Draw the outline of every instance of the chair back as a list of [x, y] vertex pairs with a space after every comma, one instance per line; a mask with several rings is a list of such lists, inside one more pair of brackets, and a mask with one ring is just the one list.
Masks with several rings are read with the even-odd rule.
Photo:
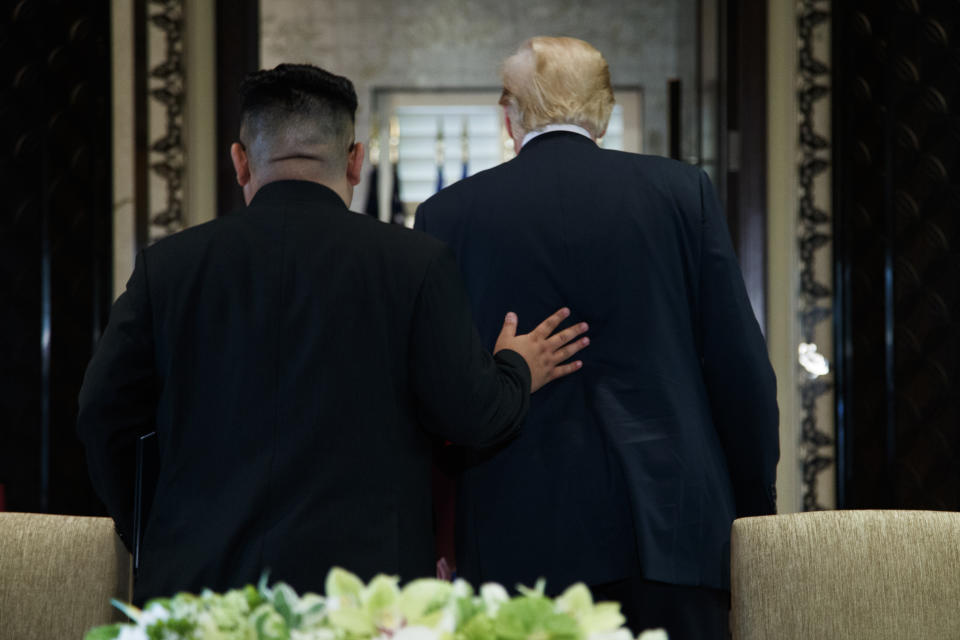
[[80, 639], [90, 627], [126, 619], [110, 603], [111, 598], [129, 602], [131, 594], [131, 562], [130, 555], [115, 532], [111, 518], [0, 512], [0, 640], [47, 639]]
[[731, 626], [735, 640], [771, 639], [864, 639], [875, 640], [911, 638], [960, 639], [960, 513], [950, 512], [876, 510], [872, 511], [827, 511], [738, 519], [733, 524], [731, 546]]

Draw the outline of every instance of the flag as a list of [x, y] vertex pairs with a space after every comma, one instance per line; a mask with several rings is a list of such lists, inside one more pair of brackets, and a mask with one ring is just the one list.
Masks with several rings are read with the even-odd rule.
[[379, 201], [378, 178], [378, 166], [374, 164], [368, 176], [368, 187], [366, 203], [364, 210], [366, 214], [379, 219]]
[[467, 178], [469, 174], [469, 138], [467, 117], [465, 115], [462, 120], [461, 145], [461, 150], [462, 170], [461, 179]]
[[435, 159], [437, 174], [436, 192], [442, 190], [444, 186], [444, 165], [445, 161], [443, 117], [437, 119], [437, 129]]
[[405, 225], [406, 219], [406, 213], [400, 195], [400, 183], [398, 171], [398, 162], [392, 162], [392, 173], [393, 181], [391, 201], [391, 222], [395, 224]]

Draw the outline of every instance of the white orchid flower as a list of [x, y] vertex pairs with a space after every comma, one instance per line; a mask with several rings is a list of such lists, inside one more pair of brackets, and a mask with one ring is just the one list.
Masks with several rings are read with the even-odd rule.
[[633, 636], [629, 629], [625, 628], [620, 628], [613, 631], [607, 631], [591, 633], [587, 636], [587, 640], [633, 640]]
[[466, 581], [461, 578], [457, 578], [452, 585], [452, 597], [456, 599], [467, 598], [472, 597], [474, 592], [472, 586]]
[[485, 607], [487, 613], [491, 618], [496, 616], [501, 605], [509, 601], [510, 597], [506, 590], [502, 585], [495, 583], [484, 583], [480, 589], [480, 595]]
[[155, 603], [143, 610], [138, 621], [139, 625], [145, 628], [150, 626], [158, 622], [170, 619], [172, 613], [165, 607], [159, 603]]
[[149, 640], [145, 630], [139, 627], [131, 626], [122, 626], [119, 633], [114, 640]]
[[414, 625], [404, 627], [392, 635], [392, 640], [440, 640], [442, 634], [438, 631], [427, 627]]

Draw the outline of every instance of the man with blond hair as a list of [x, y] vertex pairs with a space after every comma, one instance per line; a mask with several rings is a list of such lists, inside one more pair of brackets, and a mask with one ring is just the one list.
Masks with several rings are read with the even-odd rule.
[[603, 150], [595, 143], [605, 132], [614, 101], [607, 64], [600, 52], [578, 39], [538, 37], [525, 42], [504, 64], [502, 104], [517, 158], [448, 187], [420, 206], [414, 226], [449, 243], [466, 280], [475, 319], [486, 346], [492, 345], [499, 330], [498, 308], [517, 309], [521, 318], [537, 318], [564, 302], [591, 325], [594, 339], [580, 375], [564, 379], [533, 398], [524, 431], [510, 444], [467, 452], [458, 480], [457, 571], [468, 580], [531, 584], [542, 575], [554, 591], [583, 579], [599, 598], [619, 600], [633, 629], [663, 625], [675, 638], [721, 638], [727, 634], [730, 526], [735, 517], [775, 513], [774, 479], [779, 453], [775, 380], [761, 332], [754, 318], [722, 212], [707, 176], [698, 168], [663, 158]]

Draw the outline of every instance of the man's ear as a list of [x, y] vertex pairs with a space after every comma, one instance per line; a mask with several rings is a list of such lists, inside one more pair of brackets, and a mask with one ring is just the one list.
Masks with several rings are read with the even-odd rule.
[[355, 142], [348, 155], [347, 170], [347, 180], [351, 186], [355, 186], [360, 182], [362, 173], [362, 168], [365, 150], [361, 142]]
[[508, 135], [514, 143], [514, 150], [516, 154], [519, 154], [521, 147], [521, 141], [514, 135], [513, 130], [512, 123], [508, 112], [506, 107], [504, 107], [504, 113], [505, 123]]
[[245, 187], [250, 181], [250, 174], [249, 161], [244, 146], [238, 142], [233, 142], [230, 147], [231, 158], [236, 172], [237, 182], [241, 187]]

